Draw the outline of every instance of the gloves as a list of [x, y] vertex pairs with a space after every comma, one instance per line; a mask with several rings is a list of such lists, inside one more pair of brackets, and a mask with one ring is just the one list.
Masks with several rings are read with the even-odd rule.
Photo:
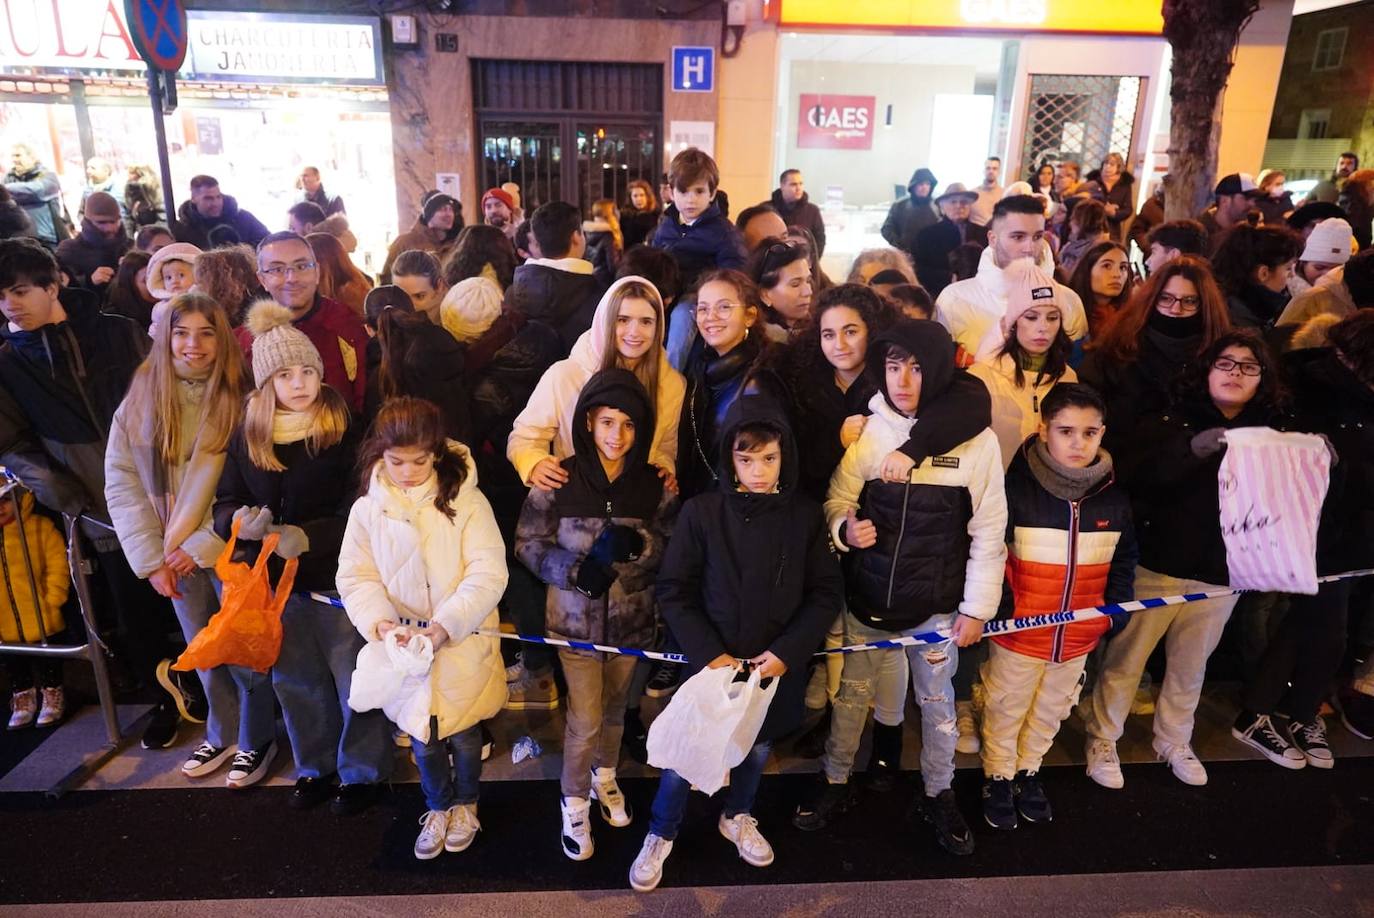
[[575, 586], [578, 591], [591, 598], [596, 599], [605, 595], [617, 578], [617, 572], [607, 564], [603, 564], [589, 555], [582, 562], [575, 580]]
[[608, 526], [599, 534], [587, 557], [605, 565], [620, 562], [637, 560], [644, 548], [644, 540], [638, 531], [631, 527], [617, 524]]
[[274, 553], [282, 558], [288, 560], [298, 557], [309, 550], [309, 541], [307, 536], [301, 528], [293, 525], [285, 525], [279, 526], [273, 525], [266, 528], [268, 533], [277, 533], [281, 536]]
[[1191, 451], [1198, 459], [1205, 459], [1220, 452], [1224, 446], [1224, 437], [1226, 432], [1224, 428], [1214, 427], [1200, 432], [1192, 437], [1190, 444]]
[[238, 538], [247, 541], [261, 541], [269, 529], [272, 522], [272, 514], [269, 508], [263, 507], [241, 507], [233, 514], [233, 520], [240, 523], [239, 527]]

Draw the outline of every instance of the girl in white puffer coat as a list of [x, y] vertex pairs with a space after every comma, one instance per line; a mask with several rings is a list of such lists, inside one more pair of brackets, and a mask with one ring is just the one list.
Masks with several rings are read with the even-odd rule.
[[424, 635], [435, 650], [429, 681], [431, 700], [427, 735], [411, 737], [427, 807], [415, 848], [416, 858], [430, 859], [445, 851], [462, 851], [470, 845], [478, 832], [477, 806], [481, 761], [480, 722], [497, 714], [507, 698], [498, 639], [472, 633], [498, 627], [497, 605], [507, 584], [506, 552], [489, 504], [477, 488], [475, 464], [466, 446], [446, 439], [439, 409], [428, 401], [402, 397], [385, 403], [362, 450], [363, 492], [351, 510], [340, 555], [337, 586], [350, 618], [367, 641], [379, 641], [399, 629], [401, 644]]

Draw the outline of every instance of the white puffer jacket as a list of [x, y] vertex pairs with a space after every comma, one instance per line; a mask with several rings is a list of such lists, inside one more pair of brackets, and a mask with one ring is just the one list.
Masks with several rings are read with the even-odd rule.
[[[935, 305], [935, 319], [945, 326], [957, 343], [970, 354], [976, 354], [980, 344], [991, 326], [995, 325], [1006, 315], [1007, 283], [1003, 270], [996, 265], [993, 249], [989, 247], [983, 250], [977, 273], [974, 277], [950, 284], [940, 293]], [[1056, 283], [1056, 301], [1061, 307], [1063, 327], [1069, 338], [1076, 341], [1088, 333], [1086, 314], [1080, 297], [1072, 289]]]
[[[535, 465], [551, 455], [559, 461], [573, 455], [573, 425], [586, 422], [573, 417], [581, 390], [589, 378], [600, 370], [605, 356], [605, 345], [616, 319], [609, 307], [613, 295], [624, 284], [639, 282], [654, 290], [652, 283], [640, 276], [628, 276], [613, 283], [597, 306], [591, 326], [574, 344], [569, 357], [554, 364], [544, 373], [525, 407], [515, 420], [507, 445], [507, 456], [523, 483], [527, 484]], [[664, 322], [660, 321], [655, 344], [647, 359], [659, 360], [658, 393], [651, 393], [655, 399], [655, 428], [649, 456], [650, 464], [675, 472], [679, 423], [685, 390], [684, 377], [671, 366], [663, 346]], [[659, 315], [665, 315], [659, 303]]]
[[1040, 421], [1039, 407], [1044, 398], [1056, 384], [1078, 382], [1076, 372], [1069, 366], [1058, 379], [1045, 378], [1037, 387], [1035, 371], [1023, 372], [1025, 386], [1016, 386], [1014, 360], [1004, 353], [986, 361], [980, 360], [969, 369], [970, 374], [980, 379], [988, 389], [991, 399], [991, 428], [996, 435], [1001, 449], [1003, 470], [1007, 468], [1024, 440], [1038, 429]]
[[441, 624], [451, 637], [436, 653], [431, 673], [431, 714], [438, 718], [439, 738], [450, 736], [498, 713], [507, 698], [498, 638], [472, 634], [478, 628], [495, 630], [498, 626], [497, 605], [508, 582], [504, 544], [488, 501], [478, 490], [475, 465], [466, 446], [450, 441], [450, 449], [461, 457], [469, 471], [451, 507], [456, 512], [452, 521], [435, 506], [436, 479], [412, 489], [397, 489], [382, 472], [380, 460], [372, 471], [369, 490], [352, 505], [340, 553], [337, 586], [350, 619], [368, 641], [378, 641], [377, 626], [384, 621]]

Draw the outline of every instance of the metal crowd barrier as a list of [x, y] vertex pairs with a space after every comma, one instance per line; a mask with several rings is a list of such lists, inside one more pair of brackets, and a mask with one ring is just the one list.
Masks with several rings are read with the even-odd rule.
[[47, 790], [46, 795], [55, 799], [76, 788], [118, 754], [132, 739], [142, 717], [125, 732], [120, 726], [106, 658], [107, 649], [100, 639], [88, 578], [93, 569], [86, 558], [80, 526], [82, 518], [109, 529], [109, 525], [93, 518], [64, 516], [67, 560], [86, 634], [86, 642], [79, 645], [53, 644], [43, 619], [41, 599], [22, 516], [22, 482], [7, 469], [0, 467], [0, 500], [7, 499], [13, 501], [29, 594], [33, 601], [39, 633], [35, 644], [26, 632], [13, 589], [9, 559], [3, 559], [4, 587], [8, 592], [19, 639], [18, 643], [0, 641], [0, 654], [63, 659], [84, 659], [91, 664], [107, 740], [98, 750], [84, 756], [79, 764]]

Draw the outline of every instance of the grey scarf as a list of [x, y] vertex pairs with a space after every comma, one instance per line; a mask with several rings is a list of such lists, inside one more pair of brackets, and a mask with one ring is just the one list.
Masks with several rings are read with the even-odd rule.
[[1051, 456], [1044, 441], [1037, 438], [1027, 452], [1028, 464], [1035, 479], [1049, 492], [1060, 499], [1074, 501], [1080, 500], [1112, 472], [1113, 466], [1110, 454], [1104, 449], [1099, 449], [1097, 460], [1085, 468], [1072, 468], [1062, 465]]

